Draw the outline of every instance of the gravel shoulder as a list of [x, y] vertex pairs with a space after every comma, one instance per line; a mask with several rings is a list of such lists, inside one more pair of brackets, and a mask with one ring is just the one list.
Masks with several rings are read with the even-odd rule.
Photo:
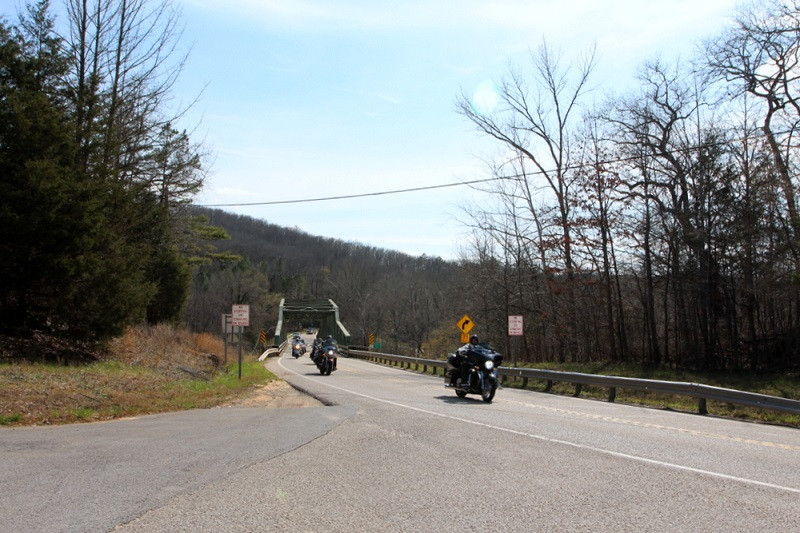
[[321, 402], [311, 396], [296, 389], [281, 379], [277, 379], [264, 386], [258, 387], [253, 393], [246, 397], [238, 399], [225, 405], [231, 406], [252, 407], [284, 408], [307, 407], [320, 407], [324, 405]]

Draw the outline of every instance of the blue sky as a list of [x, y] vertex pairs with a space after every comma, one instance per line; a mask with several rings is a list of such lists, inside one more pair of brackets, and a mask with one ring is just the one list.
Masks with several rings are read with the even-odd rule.
[[[460, 92], [491, 102], [491, 86], [516, 66], [526, 68], [529, 53], [545, 39], [570, 62], [596, 43], [598, 63], [594, 78], [598, 97], [607, 92], [621, 92], [632, 85], [636, 68], [647, 59], [690, 54], [700, 38], [717, 34], [738, 4], [731, 0], [505, 0], [501, 1], [233, 0], [181, 0], [185, 28], [181, 43], [193, 50], [176, 90], [176, 103], [201, 97], [185, 118], [185, 124], [213, 153], [213, 166], [198, 204], [252, 203], [376, 192], [464, 181], [490, 177], [485, 163], [500, 147], [477, 134], [469, 122], [454, 110]], [[316, 234], [410, 253], [455, 258], [469, 237], [460, 220], [471, 206], [485, 201], [481, 194], [464, 186], [414, 193], [280, 206], [227, 207], [223, 209]], [[17, 0], [0, 0], [4, 14], [14, 11]]]

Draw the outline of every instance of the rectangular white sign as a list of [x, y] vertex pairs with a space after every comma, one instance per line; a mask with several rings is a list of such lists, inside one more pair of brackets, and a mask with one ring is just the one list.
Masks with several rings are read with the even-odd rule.
[[232, 305], [232, 326], [242, 326], [249, 327], [249, 305], [245, 304], [241, 304], [237, 305]]
[[508, 318], [508, 336], [523, 336], [523, 315], [510, 315]]

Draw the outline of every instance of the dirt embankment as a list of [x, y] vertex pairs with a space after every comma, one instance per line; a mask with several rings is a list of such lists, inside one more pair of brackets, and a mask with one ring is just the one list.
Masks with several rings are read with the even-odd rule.
[[264, 386], [258, 388], [250, 395], [227, 404], [233, 406], [242, 406], [255, 407], [260, 406], [274, 408], [299, 407], [315, 407], [322, 406], [322, 403], [310, 396], [295, 389], [283, 380], [275, 380]]

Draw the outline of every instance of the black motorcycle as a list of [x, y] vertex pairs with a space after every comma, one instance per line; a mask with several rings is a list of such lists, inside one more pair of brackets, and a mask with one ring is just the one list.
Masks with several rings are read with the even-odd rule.
[[292, 357], [298, 358], [306, 353], [306, 346], [304, 342], [300, 339], [294, 339], [292, 345]]
[[484, 402], [490, 403], [493, 399], [499, 383], [497, 369], [502, 361], [502, 356], [485, 343], [464, 349], [448, 356], [448, 365], [444, 378], [446, 387], [455, 389], [456, 395], [461, 398], [469, 394], [480, 394]]
[[320, 351], [318, 351], [314, 361], [322, 376], [323, 375], [330, 375], [332, 371], [336, 370], [338, 354], [337, 346], [333, 345], [325, 345], [327, 346], [322, 346]]

